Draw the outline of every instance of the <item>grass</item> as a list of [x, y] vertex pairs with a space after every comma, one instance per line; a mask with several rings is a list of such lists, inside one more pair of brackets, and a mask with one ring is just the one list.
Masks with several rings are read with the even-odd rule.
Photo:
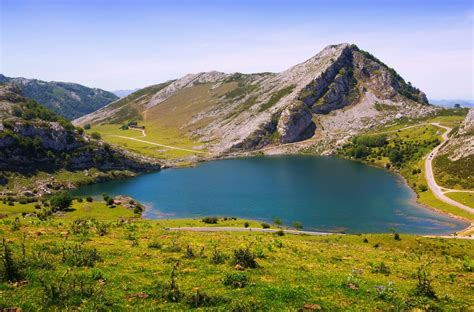
[[452, 199], [465, 205], [470, 207], [474, 207], [474, 193], [462, 192], [449, 192], [444, 194], [446, 195], [446, 196]]
[[[166, 231], [165, 227], [195, 225], [208, 226], [199, 220], [173, 220], [151, 221], [134, 217], [124, 209], [106, 207], [103, 202], [83, 203], [74, 202], [74, 211], [47, 221], [40, 221], [34, 217], [22, 218], [13, 230], [14, 214], [0, 220], [0, 234], [6, 238], [14, 260], [20, 265], [26, 283], [0, 283], [0, 307], [20, 307], [25, 310], [188, 310], [198, 306], [202, 310], [252, 311], [257, 310], [298, 310], [307, 305], [319, 306], [325, 310], [411, 310], [415, 309], [468, 310], [472, 307], [471, 266], [474, 255], [474, 241], [402, 235], [399, 241], [391, 234], [312, 236], [287, 234], [283, 236], [253, 232], [223, 232], [201, 233]], [[249, 247], [250, 257], [256, 256], [257, 268], [237, 271], [232, 264], [235, 250]], [[426, 297], [416, 291], [418, 270], [425, 264], [437, 299]], [[90, 222], [86, 229], [72, 231], [72, 224], [76, 218], [101, 217], [101, 222], [109, 224], [109, 230], [101, 237]], [[220, 221], [221, 225], [243, 226], [243, 220]], [[230, 279], [245, 282], [236, 287], [229, 286]], [[25, 240], [25, 258], [23, 262], [21, 242]], [[174, 288], [176, 297], [169, 297], [171, 284]], [[71, 258], [68, 250], [76, 250], [75, 258]], [[216, 250], [221, 261], [214, 262]], [[81, 261], [93, 256], [95, 261]], [[0, 205], [0, 210], [13, 209]], [[58, 292], [45, 291], [53, 289]]]
[[198, 138], [193, 136], [192, 132], [208, 125], [214, 119], [205, 117], [195, 120], [199, 114], [215, 107], [219, 98], [238, 87], [237, 82], [230, 82], [213, 89], [211, 84], [199, 84], [182, 90], [172, 97], [141, 113], [140, 127], [145, 125], [146, 137], [140, 137], [141, 133], [135, 130], [122, 130], [120, 124], [93, 125], [89, 132], [99, 132], [105, 141], [137, 153], [165, 160], [180, 159], [185, 159], [194, 155], [203, 154], [173, 149], [116, 137], [117, 135], [122, 136], [138, 138], [142, 140], [185, 149], [204, 151], [203, 143], [199, 142]]

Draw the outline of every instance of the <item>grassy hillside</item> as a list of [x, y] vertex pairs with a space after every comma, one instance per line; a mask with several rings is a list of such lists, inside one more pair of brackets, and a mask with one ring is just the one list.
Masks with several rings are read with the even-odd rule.
[[[341, 156], [359, 160], [399, 172], [406, 180], [408, 185], [417, 193], [419, 203], [438, 209], [445, 212], [464, 217], [469, 220], [474, 220], [473, 215], [456, 207], [447, 204], [437, 199], [429, 189], [425, 178], [424, 163], [424, 157], [437, 145], [441, 142], [441, 135], [445, 130], [430, 124], [432, 122], [437, 122], [450, 127], [455, 127], [464, 119], [464, 115], [449, 115], [447, 116], [438, 116], [413, 122], [407, 122], [403, 120], [396, 125], [373, 131], [361, 136], [357, 137], [351, 142], [347, 144], [338, 152]], [[466, 170], [462, 173], [458, 170], [459, 174], [465, 174], [469, 175], [471, 171]], [[438, 163], [435, 158], [435, 175], [438, 181], [436, 166]], [[448, 196], [464, 196], [451, 194]]]
[[[473, 307], [472, 293], [474, 241], [394, 235], [336, 235], [326, 236], [282, 235], [253, 232], [221, 232], [207, 233], [177, 232], [166, 230], [168, 226], [208, 226], [200, 220], [149, 221], [134, 217], [133, 212], [119, 205], [114, 208], [107, 207], [103, 201], [84, 202], [74, 201], [71, 211], [44, 221], [28, 214], [36, 210], [32, 204], [10, 206], [0, 203], [0, 232], [5, 241], [1, 251], [4, 258], [6, 249], [9, 261], [3, 261], [0, 289], [0, 308], [20, 307], [24, 310], [147, 310], [151, 309], [182, 310], [194, 309], [235, 311], [320, 309], [327, 310], [468, 310]], [[246, 220], [221, 220], [216, 225], [244, 227]], [[9, 264], [9, 282], [5, 281], [5, 263]], [[249, 222], [250, 227], [260, 226], [254, 222]]]

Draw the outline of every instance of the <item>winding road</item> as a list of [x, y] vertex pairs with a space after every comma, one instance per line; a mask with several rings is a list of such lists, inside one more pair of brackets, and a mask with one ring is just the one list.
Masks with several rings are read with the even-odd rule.
[[448, 136], [452, 129], [446, 126], [444, 126], [438, 123], [430, 123], [435, 126], [442, 128], [446, 130], [442, 136], [443, 141], [432, 150], [428, 155], [425, 160], [425, 173], [427, 182], [430, 189], [436, 198], [448, 204], [455, 206], [472, 214], [474, 214], [474, 209], [458, 202], [446, 196], [445, 193], [452, 192], [467, 192], [474, 193], [474, 191], [462, 191], [440, 187], [436, 182], [433, 172], [432, 163], [433, 160], [436, 156], [442, 146], [449, 140]]

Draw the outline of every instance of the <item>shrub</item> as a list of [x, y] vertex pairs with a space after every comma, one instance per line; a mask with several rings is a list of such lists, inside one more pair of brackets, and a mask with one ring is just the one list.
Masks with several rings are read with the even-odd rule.
[[281, 230], [276, 231], [275, 234], [279, 236], [284, 236], [285, 234], [285, 232], [284, 231], [280, 229]]
[[67, 192], [62, 192], [60, 193], [52, 196], [50, 200], [51, 207], [54, 209], [59, 210], [63, 210], [67, 208], [71, 205], [72, 201], [72, 196]]
[[91, 132], [91, 137], [96, 140], [102, 139], [101, 138], [101, 134], [97, 132], [93, 132], [92, 134]]
[[179, 263], [175, 263], [171, 271], [170, 276], [170, 283], [167, 285], [160, 285], [161, 295], [162, 298], [167, 300], [171, 302], [178, 302], [183, 296], [176, 282], [176, 276]]
[[87, 130], [91, 129], [91, 125], [89, 124], [85, 124], [84, 127], [85, 130]]
[[206, 217], [202, 219], [202, 222], [209, 224], [217, 224], [218, 222], [218, 218], [216, 217]]
[[162, 244], [159, 242], [155, 240], [156, 241], [153, 241], [149, 242], [148, 247], [148, 248], [155, 249], [160, 249], [162, 248]]
[[83, 198], [79, 197], [78, 199], [77, 197], [77, 202], [80, 203], [84, 202], [83, 201]]
[[274, 224], [278, 227], [279, 227], [283, 224], [282, 223], [281, 219], [277, 218], [274, 219]]
[[80, 234], [84, 235], [88, 234], [93, 225], [93, 220], [85, 218], [78, 218], [73, 221], [70, 226], [71, 232], [75, 234]]
[[418, 188], [420, 191], [421, 192], [425, 192], [429, 189], [428, 188], [425, 184], [420, 184], [418, 187]]
[[191, 246], [189, 245], [188, 244], [186, 250], [185, 254], [185, 258], [191, 259], [195, 258], [195, 255]]
[[250, 251], [249, 245], [248, 247], [244, 248], [246, 249], [240, 248], [234, 250], [234, 257], [233, 264], [235, 265], [239, 265], [244, 268], [256, 268], [258, 265], [256, 261], [256, 257], [254, 253]]
[[248, 228], [250, 226], [249, 222], [245, 222], [244, 225], [245, 228]]
[[95, 302], [94, 307], [98, 310], [103, 310], [103, 307], [100, 307], [100, 302], [102, 299], [98, 292], [100, 292], [94, 281], [83, 275], [76, 275], [68, 274], [52, 278], [50, 277], [46, 278], [42, 277], [38, 279], [43, 291], [44, 303], [47, 306], [59, 306], [64, 308], [68, 308], [64, 310], [70, 310], [72, 305], [76, 305], [89, 299], [94, 298], [96, 302]]
[[3, 281], [14, 282], [22, 279], [22, 275], [19, 264], [13, 259], [12, 253], [7, 243], [5, 238], [3, 238], [2, 243], [2, 253], [3, 251], [2, 260], [2, 272], [1, 276]]
[[381, 263], [371, 263], [371, 271], [372, 273], [376, 273], [383, 274], [388, 276], [390, 274], [390, 270], [388, 266], [383, 262], [379, 262]]
[[89, 248], [85, 247], [81, 244], [76, 244], [71, 246], [64, 248], [63, 253], [63, 262], [71, 266], [78, 267], [94, 267], [96, 262], [102, 261], [102, 260], [98, 252], [95, 248]]
[[270, 228], [270, 225], [266, 223], [261, 223], [262, 228], [266, 229]]
[[429, 264], [425, 265], [422, 265], [418, 268], [417, 273], [417, 284], [414, 290], [414, 294], [418, 296], [421, 296], [433, 299], [436, 299], [437, 297], [436, 293], [432, 285], [432, 280], [430, 276], [430, 274], [428, 270]]
[[212, 253], [210, 262], [214, 264], [220, 264], [225, 262], [226, 258], [226, 256], [216, 247], [218, 246], [214, 246], [213, 252]]
[[298, 222], [294, 222], [293, 225], [294, 228], [298, 230], [301, 230], [303, 227], [302, 223]]
[[248, 276], [244, 273], [239, 272], [237, 273], [228, 273], [224, 278], [223, 283], [225, 286], [229, 286], [233, 288], [245, 288], [250, 282], [250, 280]]
[[89, 196], [87, 198], [86, 196], [86, 201], [89, 202], [93, 202], [93, 198]]
[[96, 232], [99, 236], [103, 236], [107, 234], [109, 232], [110, 224], [104, 222], [96, 221], [95, 220], [94, 225]]
[[400, 241], [401, 239], [400, 235], [398, 234], [400, 233], [394, 233], [394, 240]]

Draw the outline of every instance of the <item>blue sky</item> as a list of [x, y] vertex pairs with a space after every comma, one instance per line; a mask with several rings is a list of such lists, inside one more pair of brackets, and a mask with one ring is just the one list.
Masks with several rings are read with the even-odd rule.
[[0, 72], [8, 76], [35, 78], [46, 80], [69, 81], [110, 90], [141, 87], [180, 77], [188, 73], [212, 70], [231, 72], [244, 72], [281, 71], [310, 57], [329, 44], [345, 42], [354, 43], [373, 54], [395, 69], [406, 79], [426, 92], [430, 98], [449, 98], [474, 99], [474, 36], [473, 32], [474, 16], [473, 1], [435, 0], [389, 1], [385, 0], [281, 1], [236, 0], [220, 1], [118, 1], [0, 0], [1, 44]]

